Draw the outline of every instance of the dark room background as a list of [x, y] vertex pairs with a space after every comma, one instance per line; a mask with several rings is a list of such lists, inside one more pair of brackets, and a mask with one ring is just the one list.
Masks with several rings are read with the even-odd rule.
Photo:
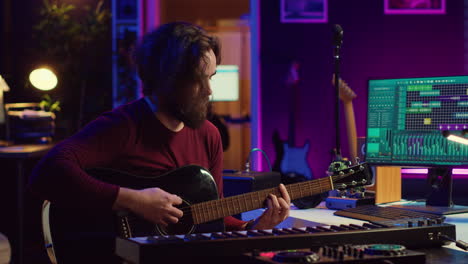
[[[399, 78], [461, 75], [465, 74], [465, 51], [464, 0], [447, 1], [446, 15], [384, 15], [384, 1], [376, 0], [329, 0], [328, 23], [316, 24], [280, 23], [279, 0], [273, 1], [261, 1], [260, 28], [260, 35], [262, 140], [263, 147], [271, 158], [275, 158], [275, 151], [272, 141], [272, 136], [275, 130], [279, 131], [281, 138], [288, 139], [289, 101], [291, 94], [284, 83], [291, 61], [296, 60], [300, 63], [299, 74], [298, 94], [295, 98], [296, 108], [296, 132], [295, 143], [299, 147], [309, 140], [310, 148], [307, 159], [315, 177], [323, 177], [332, 159], [331, 151], [336, 146], [335, 135], [335, 92], [331, 82], [334, 69], [332, 31], [334, 24], [340, 24], [343, 29], [343, 43], [341, 51], [341, 76], [358, 96], [353, 101], [358, 137], [366, 137], [367, 85], [368, 80], [374, 78]], [[341, 147], [344, 156], [349, 156], [344, 113], [342, 108], [340, 115]]]
[[[303, 23], [280, 23], [280, 0], [261, 0], [260, 5], [260, 44], [261, 124], [260, 145], [273, 163], [277, 154], [273, 142], [273, 135], [276, 130], [283, 141], [289, 138], [288, 128], [291, 121], [289, 115], [291, 108], [290, 101], [294, 101], [295, 117], [295, 143], [298, 147], [310, 142], [307, 160], [315, 178], [323, 177], [332, 159], [331, 151], [336, 146], [335, 135], [335, 91], [331, 82], [334, 69], [332, 34], [333, 24], [340, 24], [344, 32], [341, 53], [341, 76], [358, 96], [353, 101], [358, 137], [366, 137], [367, 81], [374, 78], [396, 78], [465, 75], [468, 69], [467, 38], [468, 20], [465, 13], [468, 5], [466, 0], [447, 0], [446, 15], [384, 15], [384, 0], [328, 0], [328, 22], [311, 24]], [[18, 102], [39, 101], [43, 93], [27, 85], [27, 76], [34, 67], [47, 63], [37, 47], [33, 27], [38, 21], [42, 0], [0, 0], [0, 73], [12, 89], [5, 95], [6, 103]], [[111, 33], [108, 32], [98, 46], [90, 46], [91, 56], [88, 64], [94, 69], [92, 79], [86, 86], [86, 99], [83, 124], [112, 107], [112, 68]], [[72, 134], [77, 127], [77, 116], [79, 91], [74, 83], [62, 83], [59, 75], [59, 86], [50, 95], [62, 101], [62, 111], [57, 120], [58, 138]], [[28, 227], [34, 252], [45, 258], [39, 232], [39, 209], [34, 203], [34, 209], [27, 214], [33, 224]], [[285, 82], [292, 60], [300, 64], [298, 90], [295, 95]], [[349, 156], [346, 126], [343, 109], [340, 111], [340, 130], [341, 148], [344, 156]], [[0, 185], [0, 197], [7, 202], [16, 180], [11, 177]], [[196, 10], [184, 9], [185, 0], [172, 4], [187, 16], [194, 15]], [[71, 0], [66, 2], [79, 6], [96, 4], [97, 0]], [[15, 225], [15, 217], [3, 218], [2, 227]], [[13, 164], [2, 164], [2, 171], [14, 171]], [[7, 205], [5, 212], [14, 210], [14, 202]], [[163, 19], [173, 19], [167, 14], [160, 14]], [[109, 7], [111, 0], [106, 0], [105, 4]], [[243, 0], [243, 7], [247, 7], [247, 2]], [[211, 11], [207, 7], [204, 12]]]

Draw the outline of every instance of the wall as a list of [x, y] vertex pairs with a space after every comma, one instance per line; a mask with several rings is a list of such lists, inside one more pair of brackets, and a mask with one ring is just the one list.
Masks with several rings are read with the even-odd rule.
[[248, 13], [249, 7], [249, 0], [170, 0], [160, 0], [161, 4], [161, 22], [184, 21], [196, 22], [205, 26], [208, 25], [214, 25], [218, 19], [239, 19], [240, 16]]
[[[447, 15], [383, 15], [383, 0], [362, 0], [358, 1], [340, 0], [329, 0], [329, 22], [322, 24], [280, 24], [279, 19], [279, 0], [262, 0], [261, 5], [260, 21], [261, 55], [262, 146], [272, 160], [276, 153], [272, 143], [272, 134], [277, 129], [284, 140], [288, 137], [288, 99], [290, 92], [285, 88], [284, 81], [291, 59], [297, 59], [301, 65], [300, 72], [299, 95], [296, 100], [298, 112], [296, 124], [296, 146], [302, 146], [307, 139], [312, 143], [307, 159], [315, 177], [323, 177], [332, 157], [330, 153], [335, 146], [335, 124], [334, 117], [335, 99], [334, 89], [330, 82], [334, 69], [333, 64], [332, 29], [334, 24], [340, 24], [344, 30], [341, 69], [341, 76], [359, 96], [353, 101], [355, 111], [358, 136], [365, 136], [367, 101], [367, 81], [371, 78], [385, 78], [460, 75], [464, 74], [464, 8], [463, 1], [447, 1]], [[344, 115], [341, 111], [341, 148], [344, 156], [348, 155]]]

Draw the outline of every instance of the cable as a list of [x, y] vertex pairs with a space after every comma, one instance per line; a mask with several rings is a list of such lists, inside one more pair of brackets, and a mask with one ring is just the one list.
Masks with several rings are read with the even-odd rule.
[[454, 242], [456, 246], [466, 251], [467, 249], [468, 251], [468, 243], [465, 242], [461, 240], [456, 240], [446, 235], [442, 234], [440, 234], [439, 237], [449, 241]]
[[262, 153], [266, 160], [269, 168], [270, 172], [272, 171], [272, 167], [269, 159], [267, 155], [262, 149], [258, 148], [254, 148], [250, 150], [248, 157], [246, 161], [245, 168], [246, 166], [246, 172], [250, 172], [250, 163], [251, 154], [256, 151], [260, 151]]

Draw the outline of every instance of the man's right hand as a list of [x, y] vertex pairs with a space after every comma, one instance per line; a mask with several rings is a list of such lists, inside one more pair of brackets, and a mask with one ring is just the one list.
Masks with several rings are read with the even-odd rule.
[[127, 209], [151, 222], [165, 226], [169, 224], [177, 223], [183, 215], [183, 212], [174, 206], [182, 203], [182, 199], [178, 196], [167, 192], [159, 188], [149, 188], [141, 190], [134, 190], [122, 187], [120, 187], [118, 196], [114, 204], [113, 209], [118, 210]]

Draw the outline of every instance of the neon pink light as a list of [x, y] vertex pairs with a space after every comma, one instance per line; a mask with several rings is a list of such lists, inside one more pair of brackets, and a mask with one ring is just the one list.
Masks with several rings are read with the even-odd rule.
[[407, 14], [405, 15], [412, 14], [446, 14], [446, 0], [439, 0], [442, 2], [440, 3], [441, 7], [439, 8], [425, 8], [427, 9], [421, 8], [407, 8], [403, 9], [390, 8], [390, 1], [392, 0], [385, 0], [384, 3], [384, 13], [387, 14]]
[[[402, 178], [407, 179], [426, 179], [427, 175], [428, 169], [418, 168], [414, 169], [403, 169], [401, 170]], [[455, 168], [453, 169], [452, 170], [452, 178], [455, 179], [467, 179], [468, 177], [468, 168]]]
[[[403, 169], [401, 170], [402, 174], [427, 174], [428, 170], [428, 169], [419, 168], [417, 169]], [[455, 175], [468, 175], [468, 168], [456, 168], [452, 169], [452, 174]]]
[[401, 169], [401, 173], [408, 174], [427, 174], [428, 170], [429, 169]]

